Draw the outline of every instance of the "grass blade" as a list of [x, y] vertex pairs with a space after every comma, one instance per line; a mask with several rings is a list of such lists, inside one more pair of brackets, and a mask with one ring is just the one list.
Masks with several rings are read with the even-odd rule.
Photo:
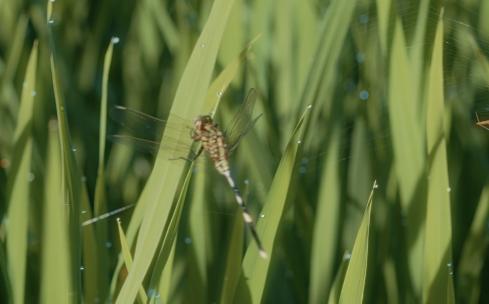
[[406, 43], [400, 19], [396, 18], [394, 34], [391, 50], [389, 80], [388, 106], [393, 145], [394, 161], [401, 199], [402, 212], [407, 215], [407, 236], [409, 247], [409, 258], [410, 276], [413, 283], [415, 295], [419, 296], [421, 292], [421, 270], [418, 266], [422, 262], [423, 228], [422, 220], [425, 210], [421, 203], [423, 198], [420, 189], [422, 181], [422, 176], [425, 164], [424, 151], [425, 146], [423, 133], [422, 121], [417, 114], [418, 105], [415, 101], [413, 78], [421, 75], [413, 75], [411, 64], [408, 56]]
[[341, 198], [339, 179], [339, 156], [340, 128], [336, 127], [331, 139], [328, 149], [326, 161], [323, 168], [321, 189], [319, 195], [314, 227], [311, 260], [311, 268], [309, 296], [309, 303], [322, 303], [329, 293], [329, 290], [334, 274], [334, 267], [338, 250], [337, 246], [338, 242], [340, 223], [339, 221]]
[[428, 87], [426, 100], [427, 110], [427, 139], [428, 153], [431, 161], [429, 171], [428, 194], [426, 220], [423, 277], [423, 303], [439, 302], [446, 303], [454, 301], [452, 274], [453, 274], [451, 224], [450, 187], [448, 178], [447, 157], [443, 115], [445, 111], [444, 104], [443, 57], [443, 22], [440, 18], [437, 28], [431, 65], [428, 75]]
[[241, 259], [243, 250], [244, 232], [244, 223], [241, 214], [237, 212], [234, 217], [232, 229], [230, 235], [230, 240], [227, 252], [225, 272], [221, 292], [220, 303], [232, 303], [241, 274]]
[[374, 192], [377, 186], [376, 182], [375, 182], [369, 198], [355, 241], [352, 252], [350, 261], [347, 268], [340, 296], [339, 303], [361, 303], [364, 301], [367, 281], [368, 261], [369, 257], [370, 231], [372, 220], [372, 208]]
[[[121, 223], [120, 219], [118, 217], [117, 221], [117, 225], [119, 237], [121, 245], [121, 250], [124, 260], [125, 265], [127, 269], [130, 269], [132, 264], [132, 258], [129, 246], [126, 240], [126, 239]], [[144, 286], [141, 286], [138, 293], [139, 299], [142, 303], [147, 303], [147, 296], [143, 287]]]
[[20, 107], [14, 137], [14, 146], [12, 164], [11, 170], [9, 172], [9, 202], [7, 216], [9, 222], [9, 226], [7, 230], [7, 258], [9, 262], [9, 274], [11, 282], [13, 302], [18, 303], [24, 303], [25, 292], [27, 245], [27, 238], [29, 211], [31, 171], [32, 146], [31, 129], [34, 110], [34, 101], [36, 81], [38, 50], [38, 43], [34, 42], [25, 75]]
[[351, 256], [352, 255], [348, 252], [344, 254], [342, 262], [337, 272], [330, 290], [328, 300], [328, 304], [334, 304], [339, 303], [342, 287]]
[[482, 192], [478, 205], [470, 230], [469, 234], [464, 243], [458, 271], [459, 277], [458, 290], [458, 295], [461, 300], [466, 303], [478, 303], [480, 294], [481, 287], [479, 283], [481, 272], [484, 266], [485, 257], [487, 256], [487, 250], [489, 243], [489, 238], [487, 232], [487, 223], [489, 219], [489, 186], [486, 186]]
[[45, 227], [43, 233], [42, 273], [41, 284], [41, 303], [73, 303], [73, 299], [70, 294], [72, 287], [70, 265], [70, 247], [68, 235], [69, 229], [67, 219], [64, 212], [64, 191], [59, 186], [62, 182], [63, 178], [62, 173], [62, 160], [60, 154], [61, 149], [60, 145], [55, 121], [50, 121], [50, 127], [48, 153], [48, 160], [46, 172], [46, 193], [44, 213], [44, 217]]
[[291, 188], [291, 183], [296, 167], [296, 156], [301, 145], [301, 141], [304, 135], [304, 129], [305, 121], [309, 116], [310, 107], [308, 107], [300, 119], [290, 139], [275, 175], [262, 213], [266, 216], [257, 223], [257, 232], [261, 237], [263, 245], [269, 256], [268, 260], [259, 257], [258, 249], [254, 243], [248, 247], [243, 263], [243, 270], [234, 300], [237, 303], [260, 303], [263, 297], [271, 261], [273, 258], [273, 248], [275, 240], [278, 234], [278, 229], [285, 209], [285, 205], [289, 191], [283, 191]]

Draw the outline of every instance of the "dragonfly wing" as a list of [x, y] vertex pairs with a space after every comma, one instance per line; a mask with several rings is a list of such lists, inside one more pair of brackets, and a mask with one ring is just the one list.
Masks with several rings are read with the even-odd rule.
[[250, 122], [243, 130], [239, 135], [239, 136], [235, 138], [231, 144], [229, 144], [229, 151], [232, 152], [238, 145], [240, 141], [254, 126], [258, 120], [260, 117], [261, 119], [262, 114], [259, 114], [258, 116], [251, 121]]
[[252, 114], [257, 97], [257, 93], [255, 89], [251, 88], [249, 91], [245, 100], [229, 125], [225, 132], [230, 150], [232, 150], [236, 147], [240, 140], [254, 125], [260, 116], [259, 116], [254, 119], [252, 118]]
[[118, 144], [123, 144], [132, 147], [139, 151], [144, 152], [148, 152], [155, 155], [159, 150], [163, 150], [168, 153], [170, 158], [191, 158], [196, 154], [195, 150], [190, 143], [172, 138], [165, 137], [161, 142], [159, 141], [136, 137], [124, 134], [112, 134], [108, 136], [109, 141]]
[[116, 122], [116, 123], [124, 132], [136, 137], [145, 138], [160, 138], [164, 130], [171, 130], [175, 132], [181, 130], [186, 130], [189, 134], [192, 127], [192, 123], [189, 119], [182, 118], [175, 114], [170, 114], [165, 120], [140, 111], [130, 108], [118, 105], [116, 105], [111, 110], [109, 116], [111, 120]]
[[187, 157], [192, 148], [191, 131], [191, 125], [189, 121], [172, 114], [168, 118], [168, 120], [164, 120], [137, 110], [121, 106], [115, 106], [111, 111], [110, 115], [111, 119], [117, 121], [120, 127], [119, 130], [120, 134], [109, 135], [108, 139], [116, 143], [120, 143], [132, 146], [139, 150], [154, 154], [161, 149], [171, 153], [172, 157], [178, 158], [183, 157]]

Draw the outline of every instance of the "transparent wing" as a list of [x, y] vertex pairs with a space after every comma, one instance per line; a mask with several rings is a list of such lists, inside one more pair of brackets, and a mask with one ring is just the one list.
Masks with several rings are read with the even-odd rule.
[[162, 135], [164, 129], [177, 130], [185, 129], [188, 130], [192, 128], [192, 122], [187, 119], [182, 118], [174, 114], [169, 115], [166, 119], [162, 119], [140, 111], [119, 105], [115, 105], [111, 110], [109, 116], [112, 121], [116, 122], [120, 128], [129, 131], [133, 136], [148, 138], [156, 138]]
[[225, 132], [227, 138], [230, 151], [234, 150], [241, 139], [254, 125], [261, 115], [253, 119], [252, 115], [255, 103], [257, 98], [257, 91], [253, 88], [249, 90], [245, 100], [231, 122], [228, 126]]
[[110, 113], [111, 120], [117, 122], [118, 128], [117, 133], [109, 134], [108, 139], [116, 143], [121, 143], [135, 147], [139, 150], [152, 153], [156, 153], [161, 149], [171, 153], [172, 157], [177, 158], [185, 158], [189, 155], [196, 154], [192, 152], [191, 125], [190, 121], [172, 114], [165, 120], [145, 113], [140, 111], [122, 106], [115, 106]]

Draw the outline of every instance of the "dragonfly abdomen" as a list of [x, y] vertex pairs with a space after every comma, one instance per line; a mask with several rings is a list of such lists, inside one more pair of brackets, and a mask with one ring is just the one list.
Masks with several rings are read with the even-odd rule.
[[215, 137], [212, 141], [208, 146], [208, 152], [212, 160], [217, 171], [221, 174], [225, 174], [230, 171], [228, 159], [228, 150], [226, 142], [224, 136], [219, 130]]

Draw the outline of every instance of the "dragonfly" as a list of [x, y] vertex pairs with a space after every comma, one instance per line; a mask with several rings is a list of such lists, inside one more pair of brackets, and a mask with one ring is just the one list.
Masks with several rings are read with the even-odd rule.
[[[254, 118], [252, 116], [253, 109], [257, 98], [257, 93], [255, 89], [250, 89], [244, 101], [230, 123], [228, 127], [224, 132], [216, 122], [211, 115], [201, 115], [197, 116], [192, 124], [178, 123], [169, 125], [169, 120], [163, 120], [153, 116], [136, 110], [121, 106], [116, 106], [115, 110], [125, 114], [124, 116], [132, 116], [139, 120], [147, 121], [151, 125], [159, 125], [163, 128], [174, 128], [182, 130], [189, 129], [189, 134], [190, 138], [193, 143], [200, 143], [200, 147], [196, 153], [192, 153], [191, 145], [187, 143], [181, 143], [169, 138], [162, 138], [160, 143], [127, 135], [117, 135], [111, 136], [117, 141], [127, 141], [150, 146], [159, 146], [160, 149], [173, 149], [177, 150], [183, 147], [186, 154], [191, 154], [190, 158], [183, 156], [171, 158], [174, 159], [182, 159], [193, 161], [203, 153], [207, 155], [214, 165], [216, 171], [224, 177], [231, 188], [234, 194], [235, 199], [241, 211], [244, 222], [258, 248], [259, 254], [262, 258], [267, 259], [267, 253], [264, 248], [255, 226], [255, 222], [247, 207], [247, 205], [233, 177], [230, 166], [229, 159], [231, 152], [235, 150], [239, 142], [243, 137], [254, 125], [261, 115]], [[172, 122], [176, 120], [181, 122], [185, 120], [181, 118], [172, 119]]]

